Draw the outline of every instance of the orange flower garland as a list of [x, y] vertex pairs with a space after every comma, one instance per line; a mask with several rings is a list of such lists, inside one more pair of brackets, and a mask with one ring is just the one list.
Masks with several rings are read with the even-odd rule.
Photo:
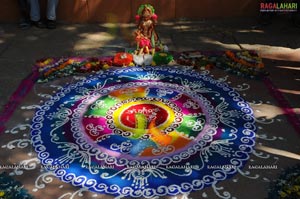
[[64, 68], [73, 63], [73, 60], [69, 59], [71, 60], [68, 60], [66, 61], [54, 68], [52, 68], [46, 72], [44, 74], [45, 77], [47, 77], [52, 73], [56, 71], [64, 69]]
[[260, 59], [257, 55], [257, 57], [251, 56], [248, 51], [244, 52], [248, 58], [252, 59], [255, 63], [251, 63], [247, 61], [244, 59], [236, 57], [236, 54], [234, 52], [230, 51], [225, 51], [226, 56], [228, 57], [235, 62], [236, 62], [248, 67], [253, 67], [257, 68], [256, 67], [260, 69], [264, 68], [264, 64], [262, 63], [261, 58]]
[[53, 58], [49, 58], [40, 60], [37, 61], [35, 65], [36, 69], [40, 74], [40, 78], [39, 78], [38, 82], [46, 82], [53, 78], [68, 76], [75, 73], [83, 73], [101, 70], [104, 69], [104, 70], [109, 68], [112, 64], [113, 57], [93, 58], [95, 57], [89, 58], [78, 58], [74, 57], [76, 58], [61, 58], [57, 59]]

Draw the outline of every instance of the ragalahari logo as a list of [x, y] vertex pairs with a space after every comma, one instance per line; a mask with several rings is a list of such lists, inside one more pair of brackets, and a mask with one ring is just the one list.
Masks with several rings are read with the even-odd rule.
[[288, 2], [276, 3], [268, 2], [266, 3], [260, 3], [260, 12], [297, 12], [298, 8], [298, 3], [292, 2]]

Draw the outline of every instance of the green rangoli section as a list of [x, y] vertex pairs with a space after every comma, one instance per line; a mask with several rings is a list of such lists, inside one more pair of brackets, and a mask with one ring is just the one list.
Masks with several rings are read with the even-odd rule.
[[116, 98], [112, 98], [112, 97], [108, 95], [109, 96], [103, 96], [98, 99], [93, 103], [90, 105], [86, 113], [85, 112], [85, 116], [92, 116], [90, 115], [97, 117], [104, 117], [107, 115], [107, 111], [113, 106], [117, 103], [119, 102]]
[[184, 115], [183, 118], [181, 125], [175, 130], [182, 133], [188, 136], [189, 137], [196, 137], [202, 130], [205, 124], [205, 117], [204, 115], [198, 116], [194, 116]]

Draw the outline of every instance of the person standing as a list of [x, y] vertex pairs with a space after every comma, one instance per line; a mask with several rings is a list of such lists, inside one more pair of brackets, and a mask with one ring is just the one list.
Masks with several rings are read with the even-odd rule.
[[26, 29], [30, 28], [31, 24], [30, 22], [29, 11], [29, 5], [27, 0], [18, 0], [19, 7], [20, 11], [21, 19], [20, 17], [19, 27], [22, 29]]
[[35, 27], [42, 28], [55, 29], [56, 27], [56, 11], [57, 5], [59, 0], [47, 0], [47, 13], [46, 15], [47, 19], [45, 24], [41, 19], [40, 12], [40, 7], [39, 0], [29, 0], [31, 9], [30, 10], [30, 15], [32, 23], [32, 25], [37, 26]]

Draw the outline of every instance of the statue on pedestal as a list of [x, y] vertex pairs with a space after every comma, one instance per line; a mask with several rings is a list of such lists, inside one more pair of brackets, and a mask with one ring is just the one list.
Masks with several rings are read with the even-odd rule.
[[159, 39], [155, 29], [155, 25], [157, 24], [157, 18], [158, 18], [152, 5], [148, 4], [144, 4], [140, 6], [138, 10], [138, 14], [136, 16], [137, 29], [134, 33], [136, 42], [137, 42], [137, 54], [150, 54], [150, 53], [154, 54], [155, 52], [155, 48], [158, 43]]

